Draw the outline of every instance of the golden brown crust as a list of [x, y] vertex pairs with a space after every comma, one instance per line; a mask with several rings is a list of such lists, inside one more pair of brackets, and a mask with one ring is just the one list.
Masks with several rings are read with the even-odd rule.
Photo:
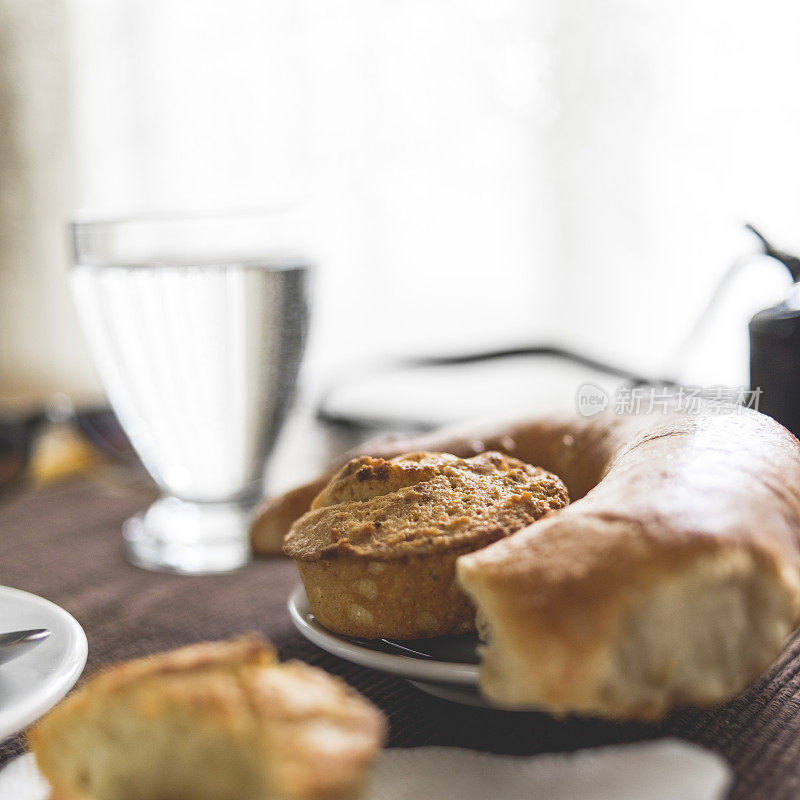
[[477, 548], [513, 532], [568, 502], [566, 489], [558, 478], [542, 470], [496, 452], [487, 452], [469, 459], [462, 459], [447, 453], [418, 452], [402, 455], [390, 460], [366, 456], [352, 460], [337, 473], [312, 503], [311, 510], [295, 522], [284, 542], [285, 553], [297, 561], [339, 558], [360, 558], [380, 561]]
[[391, 460], [404, 453], [419, 451], [436, 451], [449, 453], [465, 459], [490, 450], [498, 451], [526, 463], [535, 464], [558, 476], [566, 485], [572, 500], [581, 497], [599, 481], [605, 461], [603, 454], [606, 440], [619, 438], [619, 424], [637, 426], [636, 418], [621, 417], [586, 420], [569, 414], [534, 419], [512, 420], [457, 426], [414, 437], [390, 436], [365, 442], [322, 473], [318, 478], [276, 497], [267, 499], [255, 510], [250, 531], [251, 544], [255, 553], [261, 555], [276, 555], [282, 553], [284, 537], [294, 521], [308, 511], [314, 498], [322, 491], [332, 477], [351, 459], [364, 455]]
[[323, 625], [340, 634], [364, 638], [422, 638], [474, 630], [474, 608], [455, 582], [455, 559], [510, 534], [568, 502], [566, 489], [556, 476], [493, 451], [464, 460], [450, 454], [418, 452], [388, 460], [366, 456], [352, 460], [337, 473], [312, 503], [312, 509], [295, 523], [285, 541], [285, 552], [296, 560], [313, 613]]
[[571, 506], [507, 539], [459, 560], [457, 572], [461, 584], [478, 604], [490, 634], [482, 674], [483, 690], [496, 701], [517, 707], [543, 707], [559, 713], [578, 712], [617, 717], [658, 717], [677, 704], [710, 704], [729, 697], [770, 663], [800, 616], [800, 444], [784, 429], [766, 416], [744, 411], [738, 414], [639, 418], [606, 417], [577, 425], [575, 439], [593, 438], [597, 485]]
[[179, 676], [270, 665], [278, 662], [272, 645], [253, 634], [247, 634], [228, 640], [191, 644], [173, 650], [120, 663], [107, 668], [93, 676], [92, 683], [95, 689], [110, 693], [118, 689], [129, 690], [138, 682], [167, 677], [174, 674]]
[[386, 734], [386, 725], [381, 713], [342, 681], [321, 670], [298, 661], [290, 661], [274, 669], [249, 674], [245, 684], [255, 713], [263, 719], [274, 718], [278, 724], [263, 726], [264, 746], [271, 755], [272, 768], [271, 785], [288, 798], [331, 798], [359, 796], [366, 785], [367, 771], [376, 756]]
[[367, 769], [380, 747], [386, 729], [381, 714], [338, 679], [298, 662], [276, 664], [272, 648], [252, 635], [225, 642], [203, 643], [119, 665], [96, 676], [63, 702], [29, 732], [29, 739], [40, 770], [61, 800], [155, 800], [166, 795], [211, 800], [235, 797], [245, 800], [260, 800], [263, 796], [304, 799], [357, 797], [363, 787]]
[[332, 470], [328, 470], [317, 479], [276, 496], [267, 498], [254, 509], [249, 530], [250, 544], [254, 554], [261, 556], [283, 556], [283, 540], [292, 523], [310, 508], [311, 502], [328, 481]]
[[313, 611], [320, 623], [334, 632], [351, 637], [371, 639], [379, 638], [412, 639], [467, 633], [475, 630], [475, 607], [457, 584], [455, 576], [455, 562], [465, 551], [456, 550], [439, 554], [384, 561], [366, 561], [362, 559], [329, 559], [296, 563]]
[[[491, 635], [482, 666], [482, 687], [495, 701], [519, 707], [543, 707], [559, 713], [580, 712], [615, 717], [657, 717], [678, 704], [710, 704], [730, 697], [772, 660], [800, 616], [800, 446], [794, 437], [774, 421], [753, 411], [733, 414], [623, 416], [608, 414], [588, 419], [567, 415], [450, 429], [411, 439], [366, 443], [365, 450], [388, 459], [404, 449], [441, 449], [462, 457], [493, 448], [558, 474], [569, 489], [572, 505], [503, 540], [459, 560], [460, 580], [479, 607]], [[265, 505], [254, 526], [254, 545], [272, 549], [329, 478], [331, 473]]]

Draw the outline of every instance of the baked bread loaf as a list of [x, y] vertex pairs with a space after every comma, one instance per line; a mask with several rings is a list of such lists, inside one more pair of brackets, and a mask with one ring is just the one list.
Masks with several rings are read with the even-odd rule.
[[[620, 718], [657, 718], [677, 705], [710, 705], [736, 694], [774, 659], [800, 617], [800, 443], [772, 418], [744, 409], [735, 413], [694, 415], [601, 415], [588, 419], [570, 415], [458, 428], [409, 439], [367, 443], [364, 447], [385, 457], [409, 448], [442, 449], [463, 457], [492, 448], [557, 473], [569, 488], [572, 504], [506, 539], [458, 560], [458, 580], [477, 605], [488, 642], [483, 658], [481, 687], [490, 698], [503, 705]], [[325, 481], [324, 477], [265, 504], [253, 528], [254, 544], [271, 550]]]
[[606, 417], [577, 426], [540, 432], [543, 447], [551, 448], [559, 435], [572, 437], [570, 451], [591, 453], [592, 474], [584, 466], [573, 476], [595, 487], [571, 506], [504, 541], [460, 560], [457, 567], [460, 583], [478, 605], [488, 643], [482, 655], [481, 688], [488, 697], [505, 706], [543, 708], [560, 715], [573, 712], [619, 718], [657, 718], [678, 705], [713, 705], [739, 692], [774, 660], [800, 616], [800, 445], [791, 434], [767, 416], [744, 410], [740, 413], [663, 417], [653, 419]]
[[311, 510], [295, 522], [285, 540], [285, 552], [296, 561], [313, 613], [329, 630], [352, 637], [412, 639], [467, 632], [475, 629], [475, 608], [455, 583], [455, 561], [459, 557], [506, 536], [567, 503], [567, 491], [559, 479], [545, 471], [496, 452], [487, 452], [466, 460], [446, 453], [416, 452], [388, 460], [366, 456], [352, 460], [335, 475], [312, 503]]
[[223, 642], [198, 644], [116, 666], [96, 676], [58, 706], [28, 733], [39, 770], [52, 786], [52, 800], [204, 800], [347, 799], [361, 796], [370, 764], [379, 750], [386, 729], [381, 713], [336, 678], [300, 662], [277, 663], [271, 648], [258, 638], [247, 636]]

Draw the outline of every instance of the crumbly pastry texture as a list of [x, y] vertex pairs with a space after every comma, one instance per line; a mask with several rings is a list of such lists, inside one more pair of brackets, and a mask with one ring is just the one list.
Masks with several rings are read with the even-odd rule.
[[402, 455], [390, 460], [366, 456], [352, 460], [338, 473], [314, 500], [309, 513], [295, 523], [285, 542], [285, 550], [293, 559], [307, 561], [346, 556], [383, 561], [446, 550], [483, 545], [516, 531], [550, 511], [567, 505], [567, 490], [559, 479], [543, 470], [497, 452], [487, 452], [466, 460], [446, 453], [419, 452]]
[[96, 676], [60, 704], [29, 732], [29, 740], [40, 770], [52, 787], [52, 800], [327, 800], [349, 800], [362, 796], [370, 766], [385, 736], [385, 723], [379, 711], [335, 677], [300, 662], [277, 663], [271, 647], [253, 635], [222, 642], [202, 643], [115, 666]]
[[[607, 413], [588, 418], [565, 414], [457, 426], [421, 436], [378, 440], [364, 444], [361, 451], [387, 459], [411, 449], [443, 450], [463, 458], [494, 449], [558, 474], [569, 489], [572, 504], [508, 537], [458, 559], [458, 583], [476, 604], [487, 643], [482, 656], [481, 690], [496, 703], [515, 708], [539, 708], [556, 714], [579, 713], [620, 719], [660, 717], [678, 705], [713, 705], [738, 693], [773, 661], [800, 620], [800, 442], [773, 419], [743, 408], [733, 413], [622, 415]], [[294, 519], [300, 516], [331, 477], [330, 472], [307, 484], [266, 502], [255, 518], [251, 536], [256, 550], [273, 553]]]
[[295, 523], [285, 540], [285, 552], [296, 560], [313, 612], [324, 625], [337, 633], [364, 638], [389, 637], [409, 639], [474, 630], [474, 608], [455, 583], [455, 559], [510, 534], [568, 502], [566, 487], [555, 475], [497, 452], [486, 452], [466, 460], [447, 453], [415, 452], [388, 459], [365, 456], [348, 462], [330, 481], [313, 501], [311, 509]]

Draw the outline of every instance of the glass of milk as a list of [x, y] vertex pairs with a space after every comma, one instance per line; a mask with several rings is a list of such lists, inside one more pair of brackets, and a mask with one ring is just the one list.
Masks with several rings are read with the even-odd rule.
[[128, 560], [145, 568], [186, 573], [231, 571], [247, 562], [249, 555], [247, 529], [250, 510], [261, 493], [264, 465], [292, 399], [306, 334], [308, 314], [307, 285], [309, 259], [303, 250], [297, 216], [289, 212], [258, 212], [229, 215], [152, 216], [124, 219], [83, 219], [72, 224], [75, 260], [70, 281], [88, 345], [109, 400], [147, 469], [161, 488], [163, 496], [123, 526], [124, 543]]

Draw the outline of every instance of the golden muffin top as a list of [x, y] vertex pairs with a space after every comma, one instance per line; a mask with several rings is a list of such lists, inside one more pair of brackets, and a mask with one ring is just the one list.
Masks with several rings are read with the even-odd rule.
[[353, 459], [340, 470], [314, 500], [310, 510], [294, 523], [284, 540], [284, 552], [294, 559], [304, 561], [341, 557], [368, 557], [375, 560], [389, 560], [441, 550], [475, 549], [517, 531], [551, 511], [568, 505], [567, 489], [557, 476], [500, 453], [491, 451], [464, 460], [448, 453], [420, 452], [401, 455], [390, 460], [365, 456]]

